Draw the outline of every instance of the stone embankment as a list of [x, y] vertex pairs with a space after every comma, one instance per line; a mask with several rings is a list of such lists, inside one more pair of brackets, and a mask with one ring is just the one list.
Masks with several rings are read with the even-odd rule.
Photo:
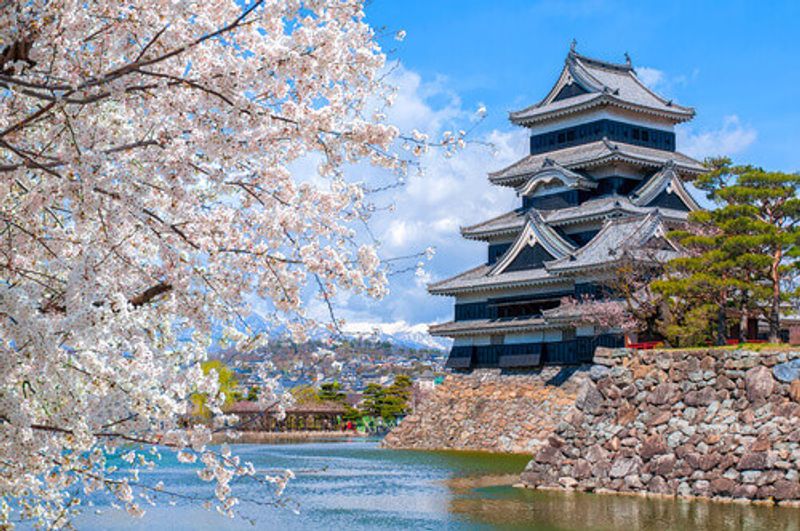
[[450, 374], [423, 403], [384, 439], [383, 446], [394, 448], [436, 450], [447, 449], [533, 454], [573, 406], [581, 381], [588, 379], [588, 367], [565, 369], [551, 368], [524, 374], [502, 374], [497, 370], [478, 370], [468, 375]]
[[756, 500], [787, 505], [800, 505], [800, 379], [800, 352], [709, 349], [685, 351], [610, 351], [599, 357], [580, 389], [574, 407], [547, 438], [521, 477], [527, 487], [606, 492], [641, 492], [661, 495]]

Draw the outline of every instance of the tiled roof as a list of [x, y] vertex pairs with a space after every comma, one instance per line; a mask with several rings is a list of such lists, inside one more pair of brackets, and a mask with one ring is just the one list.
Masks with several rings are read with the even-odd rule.
[[563, 327], [563, 324], [556, 325], [548, 322], [544, 318], [521, 317], [519, 318], [509, 318], [487, 319], [460, 321], [453, 321], [429, 326], [429, 333], [436, 336], [456, 336], [464, 334], [474, 334], [484, 332], [508, 332], [532, 330], [557, 329]]
[[514, 234], [520, 230], [524, 224], [525, 220], [525, 210], [521, 209], [517, 209], [508, 212], [484, 222], [461, 228], [461, 233], [465, 238], [474, 239], [480, 239], [495, 236]]
[[563, 167], [550, 158], [546, 158], [541, 169], [530, 175], [525, 183], [517, 188], [518, 195], [531, 195], [541, 186], [547, 186], [558, 183], [569, 188], [588, 190], [596, 188], [597, 184], [594, 180]]
[[467, 291], [477, 291], [508, 287], [541, 285], [556, 282], [564, 282], [561, 278], [551, 275], [545, 268], [521, 270], [503, 273], [493, 276], [487, 276], [493, 266], [484, 264], [448, 279], [428, 285], [428, 290], [431, 294], [440, 295], [447, 295]]
[[658, 197], [658, 195], [665, 191], [676, 194], [681, 200], [686, 205], [692, 210], [698, 210], [701, 208], [687, 190], [679, 177], [672, 164], [668, 164], [649, 179], [640, 185], [631, 195], [634, 205], [643, 206], [648, 204]]
[[659, 168], [673, 160], [676, 173], [694, 176], [706, 171], [701, 163], [684, 154], [629, 144], [615, 142], [604, 139], [598, 141], [525, 157], [504, 169], [489, 174], [489, 180], [496, 185], [519, 186], [528, 178], [543, 168], [549, 159], [571, 170], [585, 169], [618, 160], [642, 166]]
[[527, 216], [525, 226], [518, 236], [516, 240], [496, 264], [488, 274], [494, 277], [502, 274], [516, 258], [523, 249], [529, 246], [540, 245], [552, 257], [558, 258], [575, 251], [576, 247], [572, 242], [568, 241], [546, 223], [538, 210], [531, 209]]
[[[645, 215], [653, 211], [655, 207], [646, 207], [635, 205], [628, 196], [611, 195], [588, 200], [577, 206], [547, 211], [543, 212], [546, 222], [552, 226], [560, 226], [609, 217], [617, 217], [621, 215]], [[688, 215], [685, 211], [663, 208], [657, 209], [665, 219], [671, 221], [685, 221]]]
[[[566, 58], [564, 67], [558, 80], [545, 99], [538, 103], [510, 114], [511, 121], [520, 125], [530, 125], [553, 118], [581, 111], [597, 106], [610, 105], [641, 113], [654, 114], [677, 123], [690, 119], [695, 115], [692, 108], [681, 106], [654, 93], [639, 80], [631, 64], [620, 65], [592, 59], [578, 54], [571, 50]], [[572, 83], [576, 84], [587, 92], [571, 97], [555, 100], [562, 88]]]
[[[588, 200], [581, 204], [576, 206], [544, 211], [540, 212], [549, 226], [562, 226], [576, 223], [626, 215], [645, 215], [655, 208], [635, 205], [628, 196], [610, 195]], [[526, 211], [522, 209], [516, 209], [481, 223], [462, 228], [461, 233], [466, 238], [480, 240], [498, 236], [516, 235], [524, 226], [526, 217]], [[665, 221], [681, 222], [686, 220], [689, 212], [659, 207], [658, 209]]]
[[[546, 267], [550, 272], [555, 274], [606, 266], [616, 263], [626, 255], [639, 259], [656, 259], [661, 262], [677, 255], [676, 251], [654, 250], [645, 249], [645, 244], [655, 236], [664, 236], [666, 232], [661, 215], [657, 210], [645, 216], [632, 216], [612, 219], [608, 221], [594, 238], [574, 253], [565, 257], [546, 263]], [[646, 254], [651, 253], [652, 257]]]

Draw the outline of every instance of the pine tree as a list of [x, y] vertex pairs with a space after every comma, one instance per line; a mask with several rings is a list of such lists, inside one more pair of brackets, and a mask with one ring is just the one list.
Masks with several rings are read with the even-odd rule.
[[[653, 290], [671, 302], [671, 318], [663, 327], [665, 334], [671, 342], [682, 346], [715, 339], [716, 344], [724, 346], [727, 336], [727, 314], [742, 286], [737, 274], [738, 268], [737, 255], [725, 231], [720, 228], [713, 212], [702, 211], [690, 214], [690, 227], [686, 230], [670, 232], [670, 238], [683, 248], [683, 255], [670, 261], [665, 268], [665, 275], [652, 283]], [[715, 326], [710, 326], [712, 320]]]
[[730, 249], [738, 248], [743, 256], [738, 259], [738, 280], [747, 286], [748, 304], [756, 307], [769, 323], [769, 339], [773, 342], [779, 341], [781, 303], [788, 299], [791, 294], [785, 292], [784, 287], [796, 273], [800, 232], [800, 199], [796, 196], [800, 185], [800, 175], [780, 172], [771, 172], [749, 165], [733, 166], [729, 158], [718, 158], [705, 161], [710, 171], [696, 181], [697, 187], [707, 192], [708, 197], [721, 206], [709, 215], [727, 237], [726, 243]]

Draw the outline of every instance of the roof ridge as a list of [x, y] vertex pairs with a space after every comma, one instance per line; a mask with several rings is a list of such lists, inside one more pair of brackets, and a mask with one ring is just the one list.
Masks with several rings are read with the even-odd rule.
[[489, 267], [485, 264], [480, 264], [474, 267], [452, 276], [445, 279], [427, 284], [427, 289], [431, 289], [450, 281], [454, 280], [465, 275], [478, 271], [480, 268]]
[[580, 54], [573, 49], [568, 53], [568, 57], [600, 67], [623, 72], [630, 72], [634, 70], [634, 68], [629, 60], [624, 63], [616, 63], [594, 58], [581, 54]]
[[464, 231], [469, 230], [502, 218], [511, 215], [512, 213], [521, 214], [523, 213], [524, 209], [520, 207], [506, 212], [505, 212], [496, 216], [480, 222], [465, 226], [459, 226], [460, 231]]

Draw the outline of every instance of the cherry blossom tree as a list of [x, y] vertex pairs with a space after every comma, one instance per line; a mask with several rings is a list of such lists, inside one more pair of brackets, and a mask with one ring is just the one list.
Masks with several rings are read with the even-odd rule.
[[[386, 271], [373, 245], [359, 236], [358, 227], [370, 217], [365, 185], [346, 179], [347, 165], [363, 161], [401, 173], [432, 143], [419, 131], [404, 137], [380, 112], [393, 95], [381, 80], [385, 59], [358, 0], [297, 0], [199, 1], [0, 0], [0, 495], [0, 524], [28, 518], [46, 526], [64, 526], [87, 493], [108, 490], [133, 514], [142, 514], [142, 502], [169, 492], [169, 486], [148, 486], [136, 481], [136, 468], [155, 464], [159, 448], [172, 448], [182, 461], [202, 463], [201, 478], [216, 483], [214, 505], [219, 511], [232, 515], [238, 501], [230, 489], [233, 478], [246, 477], [283, 488], [287, 475], [265, 476], [226, 451], [208, 449], [211, 434], [225, 425], [181, 427], [191, 393], [207, 393], [211, 410], [219, 413], [225, 397], [218, 393], [215, 375], [204, 376], [199, 364], [205, 358], [213, 326], [224, 326], [227, 339], [240, 350], [259, 346], [258, 338], [246, 332], [244, 319], [253, 296], [272, 303], [271, 325], [290, 331], [299, 341], [316, 322], [305, 312], [310, 297], [318, 297], [330, 308], [338, 289], [379, 297], [386, 292]], [[315, 175], [297, 174], [292, 164], [309, 159], [321, 161]], [[464, 143], [463, 133], [449, 134], [438, 143], [449, 151]], [[108, 463], [115, 450], [132, 466], [122, 472]], [[265, 392], [260, 400], [279, 400]]]

